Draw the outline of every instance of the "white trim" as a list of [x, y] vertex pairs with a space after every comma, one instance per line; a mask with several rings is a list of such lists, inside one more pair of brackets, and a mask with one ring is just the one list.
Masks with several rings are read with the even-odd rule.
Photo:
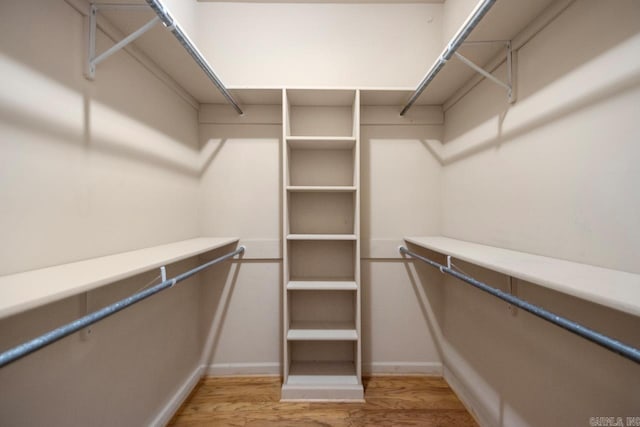
[[263, 363], [216, 363], [209, 365], [206, 369], [206, 376], [281, 376], [281, 370], [280, 363], [276, 362], [265, 362]]
[[166, 426], [170, 421], [174, 415], [179, 409], [182, 404], [190, 394], [198, 383], [202, 377], [205, 369], [203, 365], [198, 366], [169, 400], [162, 410], [160, 410], [154, 420], [149, 425], [154, 427], [159, 426]]
[[368, 375], [414, 375], [443, 376], [443, 365], [439, 362], [374, 362], [372, 363], [363, 363], [363, 374]]
[[[367, 375], [414, 375], [443, 376], [443, 365], [439, 362], [375, 362], [371, 363], [363, 363], [363, 373]], [[266, 362], [262, 363], [215, 363], [208, 366], [204, 374], [207, 376], [256, 376], [260, 375], [271, 376], [281, 376], [281, 370], [280, 363], [272, 362]]]

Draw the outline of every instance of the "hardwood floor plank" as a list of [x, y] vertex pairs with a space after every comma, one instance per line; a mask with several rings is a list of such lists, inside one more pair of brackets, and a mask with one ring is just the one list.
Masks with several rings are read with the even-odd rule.
[[424, 426], [464, 427], [477, 425], [456, 396], [443, 379], [432, 377], [375, 376], [363, 379], [365, 390], [365, 403], [345, 402], [280, 402], [281, 379], [277, 377], [216, 377], [203, 379], [176, 414], [169, 425], [173, 426], [284, 427], [315, 427]]

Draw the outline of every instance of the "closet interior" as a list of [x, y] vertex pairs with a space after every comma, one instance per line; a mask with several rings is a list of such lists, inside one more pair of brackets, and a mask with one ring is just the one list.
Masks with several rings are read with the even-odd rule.
[[280, 401], [375, 406], [367, 397], [367, 381], [386, 375], [442, 377], [477, 425], [485, 426], [577, 425], [612, 415], [634, 426], [640, 401], [640, 274], [635, 257], [640, 247], [637, 107], [640, 96], [640, 2], [636, 0], [442, 0], [410, 2], [232, 2], [165, 0], [94, 2], [82, 0], [8, 0], [0, 5], [0, 68], [7, 84], [0, 90], [0, 233], [5, 241], [0, 254], [0, 425], [168, 425], [204, 377], [271, 376], [280, 378]]

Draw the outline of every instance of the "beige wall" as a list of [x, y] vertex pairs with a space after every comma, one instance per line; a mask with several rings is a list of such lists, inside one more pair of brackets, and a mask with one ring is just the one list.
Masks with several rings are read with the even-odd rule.
[[441, 49], [441, 4], [342, 4], [286, 3], [278, 4], [205, 2], [197, 5], [199, 47], [227, 85], [257, 87], [281, 86], [342, 87], [393, 86], [414, 87]]
[[[634, 187], [640, 174], [633, 161], [640, 155], [637, 141], [640, 134], [636, 125], [640, 66], [635, 59], [640, 49], [639, 23], [640, 5], [634, 1], [620, 1], [610, 8], [602, 2], [583, 0], [576, 2], [554, 22], [518, 52], [518, 102], [510, 107], [502, 89], [484, 81], [469, 95], [445, 113], [445, 150], [460, 155], [443, 170], [443, 231], [445, 235], [497, 246], [640, 273], [634, 254], [640, 250], [640, 230], [636, 219], [640, 216], [640, 197]], [[603, 30], [594, 33], [595, 25]]]
[[[198, 151], [197, 112], [126, 53], [118, 53], [98, 66], [96, 79], [92, 83], [83, 77], [85, 44], [82, 16], [64, 1], [1, 1], [0, 7], [0, 135], [0, 233], [4, 242], [0, 251], [0, 271], [2, 275], [186, 239], [199, 235], [199, 176], [193, 165]], [[149, 425], [199, 365], [201, 349], [198, 318], [199, 277], [97, 324], [87, 341], [78, 333], [0, 370], [0, 424], [6, 426], [52, 425]], [[0, 346], [2, 350], [85, 314], [82, 296], [77, 296], [0, 321]], [[94, 310], [131, 294], [159, 274], [155, 270], [89, 293], [89, 310]], [[196, 259], [168, 267], [170, 276], [195, 265]], [[99, 33], [99, 49], [105, 49], [110, 43]]]
[[[90, 83], [83, 76], [85, 41], [82, 16], [64, 2], [30, 1], [3, 1], [1, 8], [0, 65], [5, 82], [0, 93], [0, 130], [3, 142], [0, 146], [0, 231], [4, 243], [0, 252], [0, 275], [166, 243], [198, 235], [198, 176], [193, 170], [192, 158], [197, 148], [197, 113], [123, 51], [99, 65], [96, 80]], [[100, 49], [109, 45], [100, 33]]]
[[[640, 156], [637, 120], [640, 97], [640, 3], [636, 1], [605, 2], [590, 0], [578, 0], [541, 32], [520, 49], [517, 55], [518, 102], [510, 107], [502, 89], [484, 81], [445, 113], [445, 151], [453, 155], [443, 170], [442, 233], [449, 237], [638, 273], [637, 254], [640, 249], [640, 197], [636, 187], [640, 179], [636, 161]], [[485, 426], [587, 425], [591, 416], [625, 416], [637, 412], [640, 371], [631, 363], [525, 313], [512, 317], [504, 304], [448, 278], [442, 322], [446, 377], [470, 403]], [[521, 296], [636, 346], [640, 345], [639, 319], [531, 285], [520, 284], [518, 291]], [[475, 277], [485, 277], [492, 283], [506, 283], [505, 277], [464, 265]]]

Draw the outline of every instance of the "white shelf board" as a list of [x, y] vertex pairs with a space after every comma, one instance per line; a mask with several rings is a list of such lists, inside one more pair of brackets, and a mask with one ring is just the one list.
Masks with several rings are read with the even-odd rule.
[[292, 341], [355, 341], [359, 338], [353, 323], [343, 322], [292, 322], [287, 333], [287, 340]]
[[0, 277], [0, 318], [6, 317], [105, 285], [165, 265], [169, 264], [238, 242], [239, 238], [197, 238], [188, 240], [112, 255], [51, 267], [14, 274]]
[[356, 141], [356, 137], [343, 137], [337, 136], [329, 137], [307, 136], [288, 136], [286, 139], [288, 143], [289, 147], [296, 149], [312, 149], [316, 150], [320, 149], [333, 150], [349, 150], [353, 148]]
[[290, 366], [289, 374], [287, 382], [287, 385], [359, 385], [354, 363], [352, 362], [320, 362], [316, 361], [310, 362], [293, 361]]
[[310, 280], [293, 280], [288, 282], [287, 287], [288, 290], [339, 290], [352, 291], [357, 290], [357, 285], [355, 281], [326, 280], [318, 280], [314, 281]]
[[289, 234], [287, 236], [287, 240], [327, 240], [331, 241], [340, 240], [356, 240], [357, 238], [355, 234]]
[[[490, 10], [470, 34], [466, 41], [512, 40], [542, 13], [546, 8], [552, 4], [554, 0], [509, 0], [505, 1], [497, 1]], [[478, 74], [455, 57], [450, 59], [417, 100], [416, 104], [429, 105], [442, 105], [461, 87], [472, 78]], [[477, 64], [483, 66], [499, 54], [505, 50], [504, 45], [497, 44], [464, 45], [457, 51]], [[404, 102], [409, 101], [407, 96]]]
[[355, 192], [357, 187], [353, 186], [287, 186], [286, 188], [288, 192]]
[[640, 274], [637, 274], [552, 258], [442, 237], [410, 237], [404, 239], [410, 243], [431, 250], [492, 270], [573, 296], [640, 317]]

